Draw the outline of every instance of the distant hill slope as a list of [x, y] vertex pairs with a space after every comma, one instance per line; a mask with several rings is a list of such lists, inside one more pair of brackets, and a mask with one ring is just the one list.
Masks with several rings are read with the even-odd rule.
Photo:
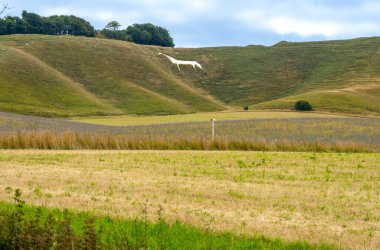
[[101, 39], [65, 36], [15, 35], [0, 37], [0, 101], [0, 110], [49, 116], [68, 116], [114, 114], [173, 114], [220, 110], [224, 109], [224, 105], [208, 96], [201, 90], [196, 89], [188, 85], [175, 75], [167, 73], [160, 63], [158, 55], [149, 48], [125, 42]]
[[184, 78], [198, 87], [202, 87], [222, 101], [233, 106], [249, 106], [259, 109], [267, 108], [272, 109], [289, 109], [293, 107], [295, 101], [303, 99], [311, 102], [316, 109], [328, 111], [361, 114], [380, 114], [380, 38], [361, 38], [352, 40], [299, 43], [293, 43], [283, 42], [271, 47], [256, 46], [240, 47], [226, 47], [191, 50], [177, 50], [176, 55], [186, 58], [195, 57], [203, 61], [208, 74], [206, 78], [192, 74], [186, 74]]
[[[121, 41], [67, 36], [15, 35], [0, 37], [0, 110], [47, 116], [72, 116], [128, 114], [163, 115], [224, 110], [235, 106], [241, 108], [248, 105], [257, 109], [290, 109], [296, 100], [303, 99], [311, 102], [317, 110], [322, 110], [358, 114], [380, 114], [380, 38], [364, 38], [351, 40], [302, 43], [291, 43], [283, 42], [271, 47], [258, 46], [191, 49], [177, 49], [138, 45]], [[199, 61], [203, 65], [204, 71], [194, 71], [191, 66], [182, 66], [181, 72], [164, 57], [157, 55], [160, 51], [178, 59]]]

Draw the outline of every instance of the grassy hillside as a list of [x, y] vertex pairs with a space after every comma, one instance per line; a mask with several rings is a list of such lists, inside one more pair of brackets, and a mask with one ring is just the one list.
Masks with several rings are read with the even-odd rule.
[[300, 43], [294, 43], [282, 42], [274, 46], [268, 47], [259, 46], [210, 48], [194, 50], [180, 50], [176, 53], [178, 57], [182, 54], [184, 58], [192, 56], [204, 62], [207, 73], [207, 78], [197, 77], [193, 74], [184, 74], [185, 78], [196, 86], [202, 87], [224, 102], [234, 106], [253, 105], [252, 108], [264, 108], [287, 109], [292, 108], [295, 100], [304, 99], [311, 102], [317, 109], [349, 113], [376, 114], [380, 113], [380, 38], [362, 38], [353, 40]]
[[[0, 36], [0, 86], [3, 91], [0, 92], [0, 110], [48, 116], [75, 116], [128, 114], [149, 115], [159, 115], [217, 111], [235, 107], [250, 106], [256, 109], [290, 109], [296, 100], [303, 99], [310, 101], [317, 110], [348, 113], [378, 115], [380, 111], [380, 38], [365, 38], [342, 41], [295, 43], [282, 42], [272, 47], [257, 46], [190, 49], [177, 49], [148, 46], [142, 46], [120, 41], [66, 36], [62, 37], [34, 35], [15, 35], [11, 36]], [[159, 56], [158, 52], [166, 53], [178, 59], [199, 61], [204, 67], [203, 71], [194, 71], [191, 66], [182, 66], [181, 72], [163, 56]]]
[[213, 100], [200, 91], [190, 87], [186, 83], [165, 71], [157, 61], [152, 61], [151, 50], [130, 43], [108, 40], [92, 39], [77, 37], [65, 37], [30, 35], [0, 36], [0, 70], [1, 74], [0, 87], [8, 91], [0, 91], [0, 110], [46, 115], [61, 116], [106, 114], [169, 114], [188, 113], [200, 111], [213, 111], [223, 109], [223, 105]]

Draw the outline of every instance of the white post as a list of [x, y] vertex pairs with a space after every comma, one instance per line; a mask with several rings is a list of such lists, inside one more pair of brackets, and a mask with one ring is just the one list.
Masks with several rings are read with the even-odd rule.
[[212, 132], [211, 130], [212, 134], [211, 132], [212, 136], [212, 139], [214, 142], [215, 138], [215, 121], [217, 121], [213, 118], [212, 120], [211, 118]]

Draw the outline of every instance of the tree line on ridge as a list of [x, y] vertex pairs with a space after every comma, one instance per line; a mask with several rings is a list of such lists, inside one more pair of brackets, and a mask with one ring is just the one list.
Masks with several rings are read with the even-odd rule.
[[120, 30], [121, 25], [116, 21], [111, 21], [103, 30], [96, 30], [89, 22], [82, 18], [72, 15], [55, 15], [47, 17], [44, 17], [34, 13], [23, 11], [21, 17], [7, 15], [1, 18], [1, 15], [8, 9], [8, 5], [4, 5], [3, 9], [0, 12], [0, 35], [23, 34], [35, 34], [58, 35], [68, 35], [93, 37], [113, 39], [127, 41], [145, 45], [155, 45], [167, 47], [174, 47], [174, 42], [167, 29], [149, 23], [141, 24], [134, 24], [122, 30]]

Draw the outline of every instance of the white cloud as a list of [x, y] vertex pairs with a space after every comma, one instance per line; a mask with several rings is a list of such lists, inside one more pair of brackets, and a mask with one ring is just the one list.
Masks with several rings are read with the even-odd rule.
[[72, 13], [70, 9], [68, 8], [64, 8], [61, 7], [57, 8], [51, 8], [45, 11], [44, 11], [43, 15], [49, 16], [54, 15], [68, 15]]
[[176, 9], [176, 11], [182, 12], [187, 11], [185, 12], [192, 11], [203, 11], [210, 10], [216, 4], [215, 0], [190, 0], [186, 1], [170, 0], [134, 0], [135, 4], [138, 5], [143, 5], [148, 8], [167, 8]]
[[193, 0], [189, 1], [183, 1], [185, 2], [185, 6], [188, 6], [186, 7], [196, 11], [203, 11], [212, 10], [216, 5], [216, 3], [212, 0], [207, 0], [209, 1], [203, 0]]
[[[309, 4], [302, 4], [293, 9], [283, 8], [285, 6], [278, 6], [269, 10], [266, 6], [252, 10], [247, 10], [235, 15], [235, 19], [247, 28], [263, 30], [275, 33], [279, 35], [296, 35], [305, 38], [315, 36], [322, 36], [328, 38], [332, 38], [342, 36], [352, 36], [369, 33], [380, 33], [380, 23], [376, 22], [371, 18], [363, 18], [365, 11], [365, 7], [361, 5], [358, 8], [350, 7], [341, 12], [338, 9], [328, 8], [324, 6], [317, 6], [311, 3]], [[362, 18], [357, 19], [358, 9], [360, 9], [360, 15]]]
[[305, 37], [316, 35], [322, 35], [326, 37], [331, 37], [339, 33], [341, 28], [339, 24], [328, 22], [312, 22], [304, 20], [299, 20], [289, 17], [284, 16], [282, 17], [275, 17], [270, 20], [264, 25], [271, 29], [275, 32], [282, 35], [292, 34], [296, 34]]
[[135, 3], [134, 8], [140, 10], [144, 16], [155, 19], [158, 19], [165, 23], [176, 25], [181, 25], [191, 21], [190, 20], [195, 16], [199, 16], [212, 10], [215, 5], [215, 0], [191, 0], [187, 1], [169, 0], [131, 0]]
[[100, 22], [105, 24], [113, 20], [117, 20], [127, 26], [133, 23], [138, 22], [144, 18], [144, 13], [139, 11], [132, 10], [128, 11], [96, 10], [90, 11], [81, 9], [71, 8], [51, 8], [46, 10], [42, 13], [44, 16], [59, 15], [75, 15], [83, 18], [88, 19], [94, 20], [95, 19]]
[[98, 19], [103, 21], [107, 21], [114, 20], [116, 16], [114, 12], [110, 11], [106, 11], [102, 12], [96, 12], [91, 15], [95, 17]]
[[268, 45], [281, 40], [302, 41], [313, 39], [342, 39], [363, 36], [380, 35], [380, 0], [253, 0], [189, 0], [185, 1], [177, 0], [110, 0], [106, 1], [94, 0], [67, 0], [63, 1], [55, 0], [6, 0], [13, 8], [10, 14], [19, 15], [23, 9], [43, 15], [73, 14], [89, 20], [96, 28], [101, 29], [110, 21], [117, 20], [125, 27], [134, 23], [150, 22], [167, 28], [171, 33], [179, 46], [196, 44], [200, 46], [229, 45], [243, 45], [257, 43]]
[[328, 21], [312, 21], [297, 19], [290, 17], [277, 17], [273, 18], [267, 22], [266, 26], [275, 32], [282, 35], [294, 34], [298, 35], [302, 37], [319, 36], [321, 35], [327, 38], [331, 38], [336, 36], [345, 35], [351, 35], [358, 34], [362, 32], [372, 32], [379, 31], [379, 25], [372, 23], [351, 23]]

